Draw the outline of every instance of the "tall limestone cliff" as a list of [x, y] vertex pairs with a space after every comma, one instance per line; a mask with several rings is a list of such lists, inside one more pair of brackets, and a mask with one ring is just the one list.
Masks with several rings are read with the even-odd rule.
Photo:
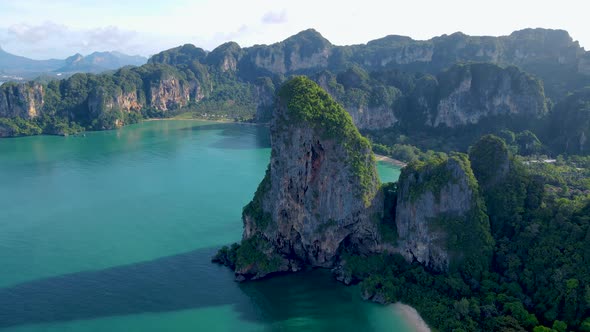
[[[98, 86], [89, 93], [87, 105], [89, 114], [93, 117], [99, 118], [102, 115], [116, 111], [120, 111], [126, 113], [139, 112], [143, 106], [136, 91], [125, 92], [119, 89], [115, 91], [109, 91], [108, 89]], [[101, 125], [102, 127], [95, 129], [110, 129], [121, 126], [125, 124], [122, 119], [115, 117], [111, 121], [107, 121]]]
[[236, 71], [243, 52], [239, 45], [234, 42], [229, 42], [221, 45], [216, 48], [210, 53], [207, 56], [206, 62], [222, 72], [234, 72]]
[[32, 119], [41, 114], [44, 104], [44, 89], [42, 85], [38, 83], [27, 83], [25, 84], [5, 84], [0, 89], [0, 117], [12, 118], [17, 117], [25, 119]]
[[558, 151], [562, 151], [573, 154], [590, 154], [590, 86], [575, 92], [567, 97], [555, 106], [554, 110], [550, 116], [550, 120], [545, 134], [546, 138]]
[[538, 76], [547, 81], [551, 95], [566, 93], [569, 85], [580, 79], [578, 74], [587, 75], [588, 54], [565, 30], [537, 29], [524, 29], [505, 36], [496, 37], [484, 36], [469, 36], [459, 32], [422, 41], [394, 35], [371, 41], [364, 45], [344, 46], [342, 50], [333, 54], [345, 54], [342, 63], [353, 62], [361, 64], [371, 70], [389, 67], [396, 67], [435, 73], [447, 68], [456, 63], [467, 62], [486, 62], [502, 65], [516, 65]]
[[333, 267], [338, 258], [338, 253], [344, 244], [352, 245], [361, 250], [370, 250], [380, 241], [375, 220], [380, 220], [383, 209], [383, 200], [376, 171], [375, 160], [368, 141], [361, 136], [344, 109], [332, 100], [329, 95], [312, 81], [303, 77], [297, 77], [287, 82], [279, 91], [276, 109], [271, 120], [271, 158], [268, 170], [253, 199], [244, 209], [243, 217], [244, 227], [243, 239], [236, 255], [235, 272], [241, 278], [259, 278], [276, 271], [295, 271], [304, 266]]
[[267, 77], [262, 77], [257, 79], [255, 83], [255, 98], [257, 101], [257, 107], [255, 116], [255, 120], [260, 123], [264, 123], [269, 122], [272, 117], [273, 110], [275, 105], [274, 102], [276, 90], [275, 86], [271, 78]]
[[[35, 82], [14, 84], [16, 83], [5, 84], [0, 87], [0, 118], [31, 120], [35, 120], [46, 116], [53, 122], [59, 121], [64, 122], [73, 121], [89, 129], [101, 130], [119, 127], [139, 118], [142, 111], [147, 109], [165, 113], [186, 106], [191, 102], [198, 102], [209, 93], [207, 74], [189, 76], [170, 66], [159, 64], [150, 64], [139, 68], [124, 68], [112, 74], [93, 75], [89, 74], [77, 74], [69, 78], [44, 84]], [[42, 129], [45, 134], [61, 134], [62, 130], [50, 125]], [[3, 136], [10, 136], [10, 131], [3, 131]]]
[[334, 99], [342, 105], [351, 116], [355, 125], [360, 129], [375, 130], [389, 128], [395, 125], [399, 121], [396, 117], [396, 103], [402, 96], [401, 91], [393, 86], [386, 86], [382, 84], [369, 84], [369, 74], [361, 68], [357, 66], [353, 66], [338, 75], [336, 75], [328, 71], [323, 71], [318, 74], [314, 78], [322, 88], [328, 92]]
[[270, 45], [256, 45], [247, 49], [243, 61], [242, 66], [251, 68], [255, 68], [257, 72], [261, 73], [282, 74], [304, 73], [321, 68], [326, 68], [333, 47], [331, 43], [316, 31], [312, 29], [308, 29], [288, 38], [281, 42]]
[[456, 65], [438, 76], [438, 94], [439, 98], [436, 109], [429, 109], [426, 124], [435, 127], [443, 126], [450, 127], [457, 127], [469, 124], [478, 124], [482, 119], [500, 116], [517, 117], [529, 119], [538, 119], [547, 113], [547, 106], [542, 83], [537, 79], [521, 71], [515, 67], [502, 68], [496, 65], [480, 63], [481, 64]]
[[[43, 83], [35, 92], [25, 86], [4, 94], [0, 107], [0, 118], [13, 119], [17, 117], [31, 119], [45, 113], [78, 124], [87, 129], [108, 129], [128, 122], [127, 115], [133, 117], [139, 113], [130, 110], [139, 108], [152, 116], [161, 116], [166, 112], [204, 101], [201, 106], [209, 112], [226, 111], [236, 105], [241, 117], [254, 116], [256, 121], [268, 121], [271, 117], [273, 86], [279, 87], [290, 75], [303, 74], [312, 77], [338, 102], [349, 112], [356, 126], [362, 130], [399, 129], [405, 135], [419, 131], [431, 132], [433, 127], [456, 134], [466, 126], [480, 125], [484, 127], [498, 118], [511, 120], [514, 116], [533, 121], [547, 113], [544, 93], [555, 101], [564, 97], [566, 93], [590, 84], [590, 55], [563, 30], [529, 29], [515, 32], [508, 36], [494, 37], [467, 36], [461, 33], [445, 35], [422, 41], [400, 36], [389, 36], [360, 45], [342, 46], [333, 45], [316, 31], [308, 29], [277, 43], [242, 48], [234, 42], [228, 42], [209, 52], [188, 44], [155, 54], [146, 65], [130, 69], [125, 68], [112, 74], [86, 76], [82, 79], [76, 75], [59, 83], [60, 87], [50, 94], [60, 100], [51, 103], [51, 111], [45, 111], [47, 87]], [[537, 79], [510, 65], [516, 65], [542, 80]], [[507, 128], [520, 131], [524, 128]], [[113, 86], [121, 88], [120, 94]], [[585, 146], [583, 134], [580, 138]]]
[[452, 270], [457, 270], [475, 276], [487, 269], [490, 262], [493, 245], [488, 218], [486, 214], [485, 206], [467, 156], [462, 154], [456, 154], [446, 159], [433, 159], [427, 162], [413, 162], [403, 169], [399, 178], [395, 220], [398, 233], [398, 250], [409, 262], [418, 261], [432, 270], [442, 272]]
[[[514, 235], [522, 226], [522, 220], [526, 220], [525, 212], [539, 208], [543, 199], [545, 191], [545, 180], [538, 176], [529, 175], [528, 170], [519, 160], [513, 157], [504, 140], [493, 135], [487, 135], [482, 137], [470, 148], [469, 155], [472, 164], [473, 172], [481, 188], [486, 205], [492, 233], [495, 239], [501, 239]], [[509, 264], [503, 259], [496, 259], [496, 263]]]
[[190, 100], [189, 88], [188, 84], [175, 77], [170, 77], [163, 80], [160, 80], [150, 86], [149, 94], [150, 98], [149, 105], [159, 110], [166, 111], [183, 107], [187, 105]]

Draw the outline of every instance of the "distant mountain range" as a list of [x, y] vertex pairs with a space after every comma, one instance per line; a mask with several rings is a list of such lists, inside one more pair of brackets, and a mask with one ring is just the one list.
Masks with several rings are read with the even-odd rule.
[[86, 56], [80, 54], [76, 54], [65, 59], [36, 60], [12, 54], [5, 51], [0, 47], [0, 81], [33, 78], [42, 75], [54, 76], [67, 75], [80, 72], [97, 73], [120, 68], [129, 65], [139, 66], [147, 63], [147, 58], [138, 55], [132, 56], [117, 52], [95, 52]]

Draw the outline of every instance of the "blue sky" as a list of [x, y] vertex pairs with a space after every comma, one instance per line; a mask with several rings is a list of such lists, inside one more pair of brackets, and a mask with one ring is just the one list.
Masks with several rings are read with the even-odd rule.
[[568, 30], [574, 39], [580, 41], [581, 45], [590, 47], [590, 24], [587, 19], [587, 0], [565, 0], [559, 1], [533, 0], [419, 0], [407, 1], [389, 0], [337, 1], [303, 0], [294, 1], [278, 0], [192, 0], [176, 0], [158, 1], [136, 0], [0, 0], [0, 46], [9, 52], [38, 59], [61, 58], [77, 53], [87, 54], [96, 51], [108, 51], [115, 50], [130, 54], [150, 55], [165, 49], [186, 43], [191, 43], [209, 50], [226, 41], [233, 40], [244, 46], [277, 42], [306, 28], [315, 28], [333, 43], [338, 45], [362, 43], [391, 34], [408, 35], [418, 40], [459, 31], [473, 35], [505, 35], [515, 30], [531, 27], [558, 28]]

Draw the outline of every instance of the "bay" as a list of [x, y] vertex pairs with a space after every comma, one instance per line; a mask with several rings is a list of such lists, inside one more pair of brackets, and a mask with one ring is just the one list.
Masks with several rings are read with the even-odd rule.
[[[408, 331], [405, 321], [388, 307], [362, 301], [357, 287], [346, 287], [333, 280], [327, 271], [318, 270], [240, 284], [234, 282], [232, 271], [210, 263], [210, 258], [220, 246], [240, 240], [242, 230], [241, 209], [251, 198], [264, 174], [270, 155], [268, 128], [256, 125], [191, 121], [149, 121], [114, 131], [93, 132], [73, 137], [39, 136], [0, 140], [0, 331], [11, 331], [307, 331]], [[394, 181], [399, 175], [399, 168], [379, 162], [378, 169], [383, 181]]]

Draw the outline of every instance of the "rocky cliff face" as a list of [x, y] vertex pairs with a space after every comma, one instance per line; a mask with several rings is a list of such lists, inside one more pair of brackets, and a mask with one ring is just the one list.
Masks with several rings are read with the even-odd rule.
[[360, 105], [347, 105], [345, 108], [351, 116], [355, 124], [359, 129], [376, 130], [390, 128], [398, 121], [395, 116], [394, 111], [389, 105], [375, 105], [371, 106], [362, 104]]
[[373, 68], [384, 67], [394, 65], [407, 65], [415, 63], [430, 63], [433, 59], [435, 49], [433, 44], [427, 41], [417, 41], [405, 36], [391, 35], [379, 39], [368, 42], [365, 47], [361, 46], [351, 46], [352, 53], [358, 52], [360, 48], [366, 49], [363, 55], [363, 59], [361, 63], [368, 68]]
[[[372, 88], [367, 84], [361, 89], [358, 85], [363, 85], [363, 83], [351, 86], [346, 86], [340, 83], [335, 75], [328, 71], [324, 71], [314, 77], [315, 81], [339, 103], [342, 105], [351, 116], [356, 127], [362, 130], [377, 130], [391, 127], [398, 122], [395, 109], [395, 102], [402, 97], [402, 93], [397, 89], [393, 87], [376, 86]], [[362, 80], [356, 77], [352, 80]], [[351, 73], [348, 78], [355, 74]]]
[[483, 118], [495, 116], [513, 116], [528, 117], [532, 119], [539, 118], [548, 112], [542, 84], [536, 79], [514, 67], [503, 68], [490, 64], [473, 64], [469, 65], [457, 65], [438, 76], [440, 100], [435, 111], [431, 110], [426, 124], [436, 127], [440, 126], [455, 127], [470, 124], [476, 124]]
[[559, 151], [563, 151], [574, 154], [590, 154], [590, 89], [588, 87], [577, 91], [560, 102], [555, 107], [551, 115], [546, 135], [546, 139]]
[[25, 119], [33, 119], [42, 113], [44, 102], [44, 89], [42, 85], [37, 83], [30, 83], [26, 84], [6, 84], [0, 87], [0, 117], [5, 117], [10, 118], [19, 117]]
[[[430, 131], [429, 127], [460, 128], [498, 117], [519, 116], [532, 121], [546, 112], [544, 92], [556, 102], [566, 94], [590, 83], [590, 56], [563, 30], [526, 29], [503, 37], [477, 37], [456, 33], [422, 41], [400, 36], [388, 36], [363, 45], [335, 46], [314, 30], [306, 30], [279, 43], [242, 48], [231, 41], [209, 52], [191, 45], [185, 45], [154, 55], [145, 66], [120, 70], [113, 74], [81, 77], [76, 75], [62, 82], [44, 98], [48, 86], [31, 84], [18, 88], [1, 88], [4, 94], [0, 99], [0, 116], [10, 118], [18, 117], [33, 118], [43, 111], [44, 104], [48, 102], [51, 115], [58, 114], [63, 121], [74, 121], [89, 129], [100, 109], [132, 110], [140, 106], [167, 112], [210, 97], [211, 105], [231, 105], [240, 99], [248, 113], [256, 111], [255, 120], [265, 121], [270, 118], [273, 88], [268, 84], [259, 84], [260, 78], [267, 78], [278, 87], [289, 75], [304, 74], [314, 78], [337, 101], [349, 112], [358, 128], [368, 130], [380, 130], [396, 126], [402, 131]], [[544, 80], [544, 86], [537, 80], [513, 67], [499, 67], [514, 64]], [[113, 93], [113, 85], [124, 91], [137, 90], [136, 96]], [[456, 63], [488, 62], [484, 64], [456, 65]], [[328, 70], [334, 74], [326, 79], [322, 77]], [[585, 146], [585, 134], [579, 137]]]
[[580, 60], [578, 64], [578, 71], [582, 74], [586, 75], [590, 75], [590, 54], [585, 54]]
[[269, 77], [264, 77], [258, 79], [255, 84], [255, 99], [257, 102], [257, 107], [255, 117], [256, 122], [261, 123], [265, 123], [270, 121], [272, 114], [274, 106], [275, 96], [275, 85]]
[[357, 62], [373, 68], [397, 65], [420, 65], [433, 70], [439, 70], [458, 62], [474, 61], [501, 64], [513, 64], [528, 67], [543, 63], [547, 64], [552, 63], [575, 68], [581, 60], [585, 53], [578, 43], [573, 40], [566, 31], [545, 29], [524, 29], [513, 33], [507, 36], [494, 37], [480, 36], [469, 36], [459, 32], [448, 35], [444, 35], [423, 41], [412, 39], [408, 37], [393, 35], [371, 41], [365, 45], [349, 46], [351, 58]]
[[509, 63], [521, 65], [527, 67], [534, 63], [553, 63], [569, 67], [575, 69], [586, 52], [580, 47], [579, 43], [574, 41], [567, 31], [561, 30], [537, 29], [524, 29], [512, 33], [508, 36], [504, 36], [499, 38], [503, 47], [500, 60], [505, 63]]
[[149, 93], [150, 98], [149, 101], [149, 105], [159, 110], [166, 111], [179, 108], [187, 105], [190, 100], [189, 85], [175, 77], [168, 77], [158, 81], [151, 85]]
[[234, 72], [237, 70], [238, 64], [243, 54], [242, 50], [238, 44], [234, 42], [229, 42], [223, 44], [219, 46], [215, 49], [208, 55], [206, 60], [208, 64], [213, 66], [223, 72]]
[[[236, 265], [236, 274], [246, 278], [257, 278], [276, 271], [298, 270], [302, 265], [332, 267], [336, 263], [338, 251], [344, 243], [367, 251], [380, 241], [375, 220], [379, 219], [384, 208], [373, 156], [367, 140], [360, 136], [349, 115], [312, 81], [302, 77], [297, 77], [286, 83], [279, 92], [278, 104], [271, 121], [271, 138], [272, 152], [268, 171], [253, 200], [244, 210], [244, 234]], [[254, 262], [239, 258], [247, 250], [251, 251], [250, 256], [260, 258]]]
[[490, 234], [490, 227], [478, 186], [466, 156], [457, 154], [447, 159], [432, 160], [427, 163], [412, 163], [402, 170], [399, 181], [395, 220], [398, 233], [398, 249], [408, 262], [417, 261], [435, 271], [441, 272], [458, 268], [463, 265], [482, 264], [489, 262], [493, 240]]
[[328, 64], [328, 59], [331, 53], [332, 45], [315, 30], [310, 29], [301, 32], [279, 43], [267, 46], [255, 46], [246, 50], [246, 66], [253, 66], [273, 74], [283, 74], [304, 72], [311, 69], [327, 68]]
[[[115, 91], [109, 91], [102, 87], [98, 87], [89, 93], [87, 105], [89, 113], [93, 117], [98, 117], [104, 113], [109, 113], [115, 111], [120, 111], [124, 113], [136, 112], [140, 112], [145, 103], [141, 101], [136, 91], [128, 92], [124, 92], [119, 89]], [[122, 119], [114, 118], [112, 123], [105, 123], [103, 129], [110, 129], [122, 126], [126, 124]]]

